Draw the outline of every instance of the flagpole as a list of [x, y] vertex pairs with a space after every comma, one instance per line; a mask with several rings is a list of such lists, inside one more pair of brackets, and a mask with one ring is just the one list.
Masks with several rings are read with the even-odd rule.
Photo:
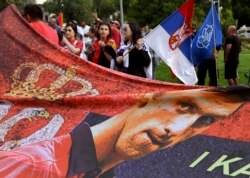
[[[123, 0], [120, 0], [120, 11], [121, 25], [121, 29], [123, 29], [124, 19], [123, 5]], [[123, 35], [123, 30], [121, 30], [121, 31]]]
[[217, 87], [219, 82], [218, 79], [219, 81], [219, 77], [218, 73], [219, 75], [218, 66], [218, 62], [216, 58], [217, 58], [216, 42], [215, 29], [214, 14], [214, 10], [213, 6], [214, 4], [214, 0], [210, 1], [212, 2], [212, 18], [213, 28], [214, 44], [213, 54], [212, 54], [214, 58], [214, 59], [211, 60], [215, 60], [215, 65], [216, 79]]
[[220, 0], [217, 0], [218, 5], [217, 3], [218, 7], [218, 18], [220, 22]]
[[133, 50], [136, 46], [135, 44], [133, 47], [128, 50], [128, 51], [123, 54], [123, 58]]

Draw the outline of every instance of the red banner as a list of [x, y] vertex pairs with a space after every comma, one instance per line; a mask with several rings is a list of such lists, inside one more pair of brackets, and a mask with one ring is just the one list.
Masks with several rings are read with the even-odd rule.
[[[71, 145], [70, 138], [66, 135], [82, 122], [90, 112], [107, 116], [112, 118], [104, 123], [103, 127], [97, 126], [91, 128], [96, 146], [97, 158], [99, 162], [99, 154], [107, 141], [103, 142], [96, 144], [96, 137], [102, 127], [107, 129], [102, 133], [108, 133], [109, 127], [128, 117], [136, 118], [140, 117], [145, 118], [141, 121], [124, 122], [123, 126], [135, 127], [149, 117], [168, 117], [173, 115], [171, 111], [177, 112], [176, 119], [170, 124], [171, 128], [165, 132], [175, 131], [177, 136], [165, 143], [165, 138], [161, 140], [159, 131], [154, 126], [161, 125], [160, 121], [152, 121], [139, 129], [146, 130], [153, 125], [153, 132], [148, 131], [146, 135], [141, 135], [140, 138], [131, 136], [132, 132], [127, 130], [125, 136], [135, 141], [146, 138], [162, 146], [148, 147], [148, 151], [137, 150], [143, 155], [133, 155], [127, 159], [132, 159], [147, 155], [148, 153], [172, 146], [192, 136], [199, 134], [241, 141], [249, 143], [250, 135], [248, 130], [250, 126], [249, 117], [250, 110], [249, 99], [250, 87], [243, 87], [240, 93], [236, 90], [228, 91], [212, 91], [195, 86], [187, 86], [144, 79], [107, 69], [87, 61], [84, 61], [55, 44], [51, 43], [31, 28], [13, 5], [0, 13], [0, 53], [1, 57], [0, 74], [0, 171], [0, 177], [9, 175], [8, 170], [12, 171], [18, 167], [26, 171], [14, 172], [13, 177], [25, 175], [31, 168], [24, 167], [9, 165], [4, 158], [15, 155], [14, 160], [22, 162], [22, 157], [12, 150], [17, 148], [34, 156], [32, 152], [38, 149], [49, 140], [63, 144], [55, 151], [59, 157], [69, 152]], [[59, 166], [58, 172], [49, 172], [46, 167], [41, 174], [41, 178], [45, 174], [59, 176], [66, 176], [68, 160]], [[102, 169], [107, 170], [122, 161], [115, 155], [113, 159], [117, 161]], [[119, 147], [120, 154], [124, 154], [132, 146], [128, 143], [124, 148]], [[206, 123], [204, 128], [195, 122], [200, 118]], [[116, 129], [106, 140], [120, 133]], [[189, 120], [185, 120], [178, 115], [185, 114]], [[64, 143], [66, 149], [59, 153], [56, 151], [61, 150]], [[216, 119], [216, 123], [210, 121], [212, 116]], [[101, 117], [99, 122], [103, 122], [105, 118]], [[242, 91], [246, 97], [242, 100]], [[151, 114], [157, 109], [157, 115]], [[36, 168], [35, 172], [39, 172], [41, 168]], [[126, 127], [121, 127], [119, 122], [119, 128], [127, 129]], [[118, 146], [126, 142], [120, 141]], [[8, 164], [9, 168], [1, 167]], [[191, 126], [199, 129], [189, 129]], [[213, 123], [211, 127], [204, 132], [209, 126]], [[26, 147], [23, 145], [34, 144]], [[42, 143], [38, 141], [48, 140]], [[64, 142], [64, 138], [69, 141]], [[98, 148], [99, 144], [103, 146]]]

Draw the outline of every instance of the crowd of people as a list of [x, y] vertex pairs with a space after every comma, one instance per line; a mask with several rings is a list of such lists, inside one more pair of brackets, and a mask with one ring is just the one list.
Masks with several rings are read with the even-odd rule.
[[[174, 145], [202, 132], [213, 123], [226, 117], [231, 114], [249, 100], [249, 88], [241, 86], [235, 88], [220, 88], [201, 90], [194, 90], [187, 93], [179, 91], [175, 93], [175, 98], [172, 97], [173, 93], [157, 93], [141, 97], [141, 104], [136, 105], [123, 113], [110, 118], [91, 113], [87, 117], [91, 120], [97, 117], [105, 117], [106, 121], [92, 127], [84, 122], [80, 124], [69, 134], [22, 147], [16, 150], [8, 151], [0, 153], [1, 165], [1, 175], [4, 177], [25, 177], [26, 175], [64, 177], [97, 177], [102, 171], [104, 172], [124, 161], [140, 158], [149, 154], [155, 151], [164, 149]], [[50, 20], [52, 28], [42, 21], [42, 12], [38, 5], [27, 5], [24, 10], [24, 16], [33, 28], [49, 40], [61, 46], [70, 52], [92, 62], [105, 67], [142, 77], [147, 77], [146, 69], [152, 61], [148, 48], [142, 39], [143, 34], [137, 24], [132, 22], [128, 22], [124, 24], [124, 37], [119, 39], [113, 36], [113, 28], [117, 28], [119, 34], [120, 23], [108, 22], [101, 21], [95, 14], [96, 26], [87, 26], [84, 20], [79, 27], [75, 21], [68, 22], [64, 29], [59, 29], [54, 18]], [[225, 41], [225, 60], [226, 68], [231, 69], [225, 71], [229, 84], [237, 84], [236, 75], [236, 71], [238, 63], [238, 57], [240, 50], [240, 41], [236, 35], [234, 26], [228, 27], [228, 37]], [[180, 118], [182, 123], [181, 127], [179, 126]]]
[[[92, 12], [93, 22], [90, 27], [83, 18], [79, 25], [75, 20], [70, 20], [62, 30], [57, 23], [55, 18], [50, 18], [50, 21], [48, 25], [42, 21], [43, 13], [40, 7], [33, 4], [25, 6], [23, 15], [34, 29], [52, 41], [58, 44], [70, 52], [85, 60], [87, 60], [102, 66], [108, 68], [144, 78], [154, 79], [154, 70], [157, 64], [159, 66], [159, 57], [144, 43], [143, 38], [149, 31], [147, 24], [142, 30], [135, 22], [127, 22], [122, 25], [117, 21], [112, 20], [108, 22], [102, 21], [98, 16], [97, 12]], [[236, 26], [228, 26], [228, 35], [225, 40], [224, 51], [225, 73], [225, 77], [228, 81], [228, 85], [237, 85], [237, 67], [239, 63], [239, 54], [241, 50], [241, 42], [237, 35]], [[205, 85], [206, 73], [209, 72], [209, 86], [218, 86], [218, 78], [216, 62], [221, 46], [219, 46], [213, 51], [212, 58], [206, 60], [197, 66], [198, 85]], [[122, 29], [123, 35], [121, 32]]]
[[[228, 81], [228, 85], [236, 85], [238, 84], [237, 79], [238, 78], [237, 73], [237, 69], [239, 62], [239, 55], [241, 51], [241, 41], [239, 37], [237, 35], [237, 31], [236, 26], [232, 25], [228, 27], [227, 32], [227, 37], [225, 38], [225, 42], [223, 47], [224, 49], [224, 55], [225, 71], [224, 75], [226, 80]], [[209, 81], [208, 85], [211, 86], [218, 86], [218, 76], [217, 61], [222, 46], [216, 46], [214, 50], [212, 51], [211, 58], [205, 59], [198, 66], [197, 64], [197, 69], [198, 85], [205, 85], [205, 81], [207, 73], [208, 71]], [[196, 28], [194, 25], [193, 30], [193, 37], [195, 36], [196, 32]]]
[[51, 17], [48, 24], [43, 21], [43, 13], [40, 7], [34, 4], [29, 4], [24, 9], [23, 17], [28, 21], [33, 28], [46, 38], [54, 43], [58, 44], [66, 50], [78, 56], [84, 60], [87, 60], [102, 66], [108, 68], [133, 75], [141, 77], [153, 79], [152, 59], [156, 61], [154, 53], [150, 54], [148, 46], [144, 43], [142, 39], [146, 32], [139, 27], [139, 25], [133, 22], [126, 22], [123, 26], [124, 35], [121, 32], [121, 25], [119, 21], [113, 20], [107, 22], [102, 20], [98, 17], [97, 12], [92, 12], [93, 21], [92, 25], [88, 25], [84, 19], [79, 24], [74, 20], [69, 21], [63, 29], [57, 23], [55, 17]]

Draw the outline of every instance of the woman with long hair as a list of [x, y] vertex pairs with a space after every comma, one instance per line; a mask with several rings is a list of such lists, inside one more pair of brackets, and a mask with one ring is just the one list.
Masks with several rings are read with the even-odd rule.
[[111, 28], [108, 22], [100, 22], [99, 26], [98, 24], [97, 32], [96, 36], [97, 38], [94, 42], [92, 46], [93, 49], [92, 50], [93, 56], [91, 60], [93, 62], [102, 66], [109, 68], [111, 68], [111, 62], [113, 58], [113, 61], [116, 57], [116, 46], [115, 42], [111, 37]]
[[124, 24], [124, 42], [118, 50], [118, 56], [116, 59], [118, 66], [123, 64], [123, 71], [129, 74], [146, 78], [147, 76], [146, 70], [145, 68], [149, 67], [150, 63], [151, 63], [151, 59], [149, 55], [148, 50], [146, 46], [143, 41], [141, 31], [139, 26], [135, 23], [131, 22], [128, 22]]
[[77, 39], [77, 27], [76, 25], [72, 23], [68, 23], [65, 28], [65, 35], [62, 37], [61, 46], [66, 49], [70, 52], [79, 56], [80, 56], [81, 52], [83, 48], [83, 43], [82, 41]]

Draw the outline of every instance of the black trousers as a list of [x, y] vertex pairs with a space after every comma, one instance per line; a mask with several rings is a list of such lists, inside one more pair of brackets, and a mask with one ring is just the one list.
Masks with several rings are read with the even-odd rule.
[[209, 86], [216, 86], [218, 85], [217, 78], [216, 69], [217, 71], [216, 66], [216, 60], [212, 59], [207, 59], [203, 61], [198, 67], [197, 75], [198, 79], [198, 85], [205, 85], [205, 81], [207, 72], [208, 70], [209, 76]]

